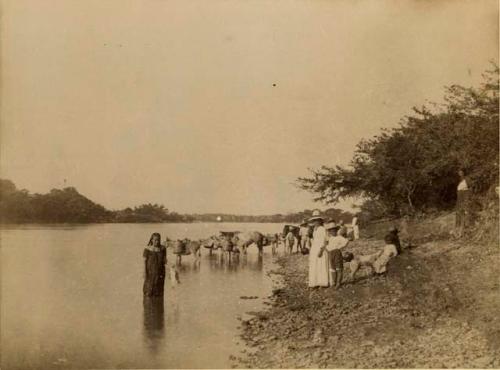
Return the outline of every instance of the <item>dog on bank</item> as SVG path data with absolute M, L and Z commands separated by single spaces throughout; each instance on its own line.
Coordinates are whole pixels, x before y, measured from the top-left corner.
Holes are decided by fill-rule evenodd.
M 361 266 L 369 267 L 373 270 L 375 270 L 374 265 L 375 261 L 382 255 L 382 251 L 374 253 L 367 255 L 353 255 L 353 253 L 347 252 L 343 257 L 344 261 L 349 263 L 351 273 L 350 276 L 351 280 L 354 280 L 354 276 Z

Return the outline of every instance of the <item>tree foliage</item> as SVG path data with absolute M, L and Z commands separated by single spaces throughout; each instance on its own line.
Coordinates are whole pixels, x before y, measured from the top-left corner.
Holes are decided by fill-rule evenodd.
M 196 221 L 205 222 L 216 222 L 220 215 L 223 222 L 255 222 L 298 223 L 312 216 L 312 210 L 287 214 L 257 215 L 215 214 L 213 213 L 188 215 L 171 211 L 163 205 L 149 203 L 114 211 L 107 210 L 102 206 L 93 202 L 81 194 L 73 187 L 62 189 L 52 189 L 48 194 L 31 194 L 26 190 L 18 190 L 12 181 L 0 179 L 0 222 L 7 223 L 96 223 L 105 222 L 128 223 L 159 223 L 192 222 Z M 352 215 L 339 209 L 331 208 L 324 212 L 329 217 L 338 220 L 342 219 L 347 222 L 351 219 Z
M 16 186 L 9 180 L 0 180 L 0 217 L 2 222 L 9 223 L 35 222 L 54 223 L 59 223 L 63 222 L 72 223 L 104 222 L 110 219 L 112 214 L 102 206 L 93 202 L 79 193 L 75 188 L 71 187 L 63 189 L 53 189 L 47 194 L 31 194 L 26 190 L 17 190 Z
M 48 194 L 31 194 L 26 190 L 18 190 L 12 181 L 0 179 L 0 222 L 5 223 L 87 223 L 120 222 L 190 222 L 194 219 L 189 216 L 171 212 L 162 205 L 148 203 L 132 208 L 116 211 L 111 211 L 81 195 L 75 188 L 69 187 L 62 189 L 52 189 Z
M 303 211 L 284 214 L 258 215 L 246 215 L 224 214 L 216 214 L 212 213 L 202 214 L 194 214 L 193 216 L 195 220 L 205 222 L 215 222 L 219 216 L 223 222 L 245 222 L 268 223 L 283 223 L 298 224 L 304 220 L 310 218 L 312 215 L 313 211 L 307 209 Z M 337 220 L 342 220 L 349 223 L 352 218 L 352 214 L 336 208 L 330 208 L 324 211 L 325 217 L 331 218 Z
M 371 200 L 369 206 L 374 213 L 383 211 L 388 215 L 423 210 L 430 208 L 445 209 L 452 206 L 456 200 L 457 170 L 464 169 L 474 194 L 483 194 L 492 186 L 498 183 L 499 111 L 499 69 L 495 63 L 492 69 L 483 74 L 483 83 L 477 88 L 454 85 L 446 88 L 444 99 L 445 103 L 432 110 L 425 106 L 413 109 L 413 114 L 403 118 L 396 129 L 385 129 L 378 135 L 370 139 L 362 140 L 357 146 L 353 157 L 348 167 L 332 166 L 323 166 L 316 170 L 311 170 L 310 177 L 300 177 L 297 182 L 299 187 L 316 195 L 315 200 L 333 204 L 346 197 L 364 197 Z M 375 207 L 374 202 L 380 203 Z

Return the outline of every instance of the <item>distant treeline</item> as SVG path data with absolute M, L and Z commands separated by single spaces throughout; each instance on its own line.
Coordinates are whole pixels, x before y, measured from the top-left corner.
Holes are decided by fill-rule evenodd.
M 0 219 L 2 223 L 84 223 L 125 222 L 189 222 L 194 221 L 192 217 L 171 212 L 162 205 L 152 204 L 147 204 L 115 211 L 111 211 L 100 205 L 95 203 L 81 194 L 73 187 L 69 187 L 62 189 L 52 189 L 48 194 L 31 194 L 26 190 L 18 190 L 11 180 L 0 179 Z
M 52 189 L 48 194 L 31 194 L 26 189 L 19 190 L 12 181 L 0 178 L 0 222 L 5 223 L 111 223 L 146 223 L 163 222 L 167 223 L 186 222 L 217 222 L 220 215 L 222 222 L 261 222 L 298 223 L 312 214 L 310 210 L 297 213 L 256 216 L 221 214 L 181 214 L 169 211 L 164 205 L 153 204 L 145 204 L 131 208 L 126 208 L 122 210 L 108 210 L 101 205 L 95 203 L 81 194 L 73 186 L 62 189 Z M 348 221 L 351 215 L 340 210 L 332 208 L 326 212 L 332 218 Z
M 499 67 L 494 63 L 492 69 L 484 73 L 481 85 L 477 87 L 466 87 L 455 85 L 446 88 L 444 103 L 414 108 L 414 113 L 401 119 L 399 127 L 392 129 L 385 129 L 378 135 L 370 139 L 363 140 L 358 144 L 349 166 L 326 165 L 312 171 L 311 176 L 298 178 L 298 186 L 316 195 L 316 200 L 329 204 L 334 204 L 343 198 L 358 197 L 366 199 L 361 209 L 361 218 L 365 220 L 409 214 L 420 214 L 449 209 L 455 205 L 457 185 L 459 181 L 458 170 L 464 171 L 477 206 L 482 198 L 497 201 L 494 189 L 499 184 Z
M 246 222 L 269 223 L 283 223 L 298 224 L 312 216 L 312 210 L 305 210 L 301 212 L 283 214 L 263 215 L 243 215 L 221 214 L 194 214 L 192 215 L 196 221 L 207 222 L 215 222 L 219 216 L 223 222 Z M 335 208 L 331 208 L 323 212 L 326 218 L 331 218 L 337 221 L 342 220 L 345 222 L 350 222 L 353 216 L 351 213 Z

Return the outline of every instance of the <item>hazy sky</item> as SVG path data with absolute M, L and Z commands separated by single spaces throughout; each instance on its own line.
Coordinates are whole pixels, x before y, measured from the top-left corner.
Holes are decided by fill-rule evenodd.
M 356 143 L 379 132 L 380 128 L 394 126 L 413 106 L 442 97 L 444 84 L 476 85 L 491 59 L 498 60 L 498 1 L 281 1 L 153 0 L 130 1 L 4 0 L 2 12 L 2 78 L 1 177 L 13 180 L 18 187 L 44 193 L 54 187 L 74 186 L 83 194 L 111 209 L 155 201 L 179 212 L 227 212 L 255 214 L 293 211 L 314 207 L 311 194 L 299 191 L 292 185 L 297 177 L 308 173 L 306 168 L 348 163 Z

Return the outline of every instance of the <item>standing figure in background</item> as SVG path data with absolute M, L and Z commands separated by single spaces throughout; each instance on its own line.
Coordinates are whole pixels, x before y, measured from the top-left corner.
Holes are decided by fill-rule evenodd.
M 321 253 L 327 242 L 327 238 L 326 231 L 323 225 L 323 219 L 320 215 L 320 211 L 315 210 L 309 221 L 314 227 L 313 238 L 309 255 L 309 273 L 308 286 L 312 288 L 315 287 L 329 287 L 329 263 L 327 253 Z
M 295 243 L 295 239 L 296 239 L 293 233 L 291 228 L 290 228 L 286 236 L 286 241 L 288 248 L 289 254 L 292 254 L 293 250 L 293 247 Z
M 308 224 L 306 220 L 305 220 L 301 223 L 299 232 L 300 238 L 300 247 L 301 251 L 304 251 L 309 249 L 310 248 L 310 244 L 309 229 Z
M 280 242 L 283 246 L 284 250 L 284 254 L 288 253 L 287 252 L 287 248 L 286 235 L 284 232 L 282 232 L 279 234 L 280 240 Z
M 165 265 L 167 261 L 166 254 L 166 250 L 165 246 L 161 245 L 161 237 L 159 233 L 153 233 L 151 236 L 147 246 L 143 251 L 144 265 L 144 279 L 143 292 L 144 296 L 163 296 L 164 292 L 165 272 Z
M 276 233 L 271 235 L 270 234 L 270 238 L 272 250 L 272 255 L 274 255 L 276 254 L 280 238 L 278 233 Z
M 468 225 L 469 208 L 469 203 L 470 193 L 467 181 L 463 170 L 459 170 L 460 181 L 457 187 L 457 192 L 456 215 L 456 226 L 455 235 L 458 237 L 462 237 L 465 229 Z
M 358 218 L 356 214 L 355 214 L 353 218 L 351 223 L 352 225 L 353 232 L 353 236 L 354 240 L 358 240 L 359 238 L 359 229 Z

